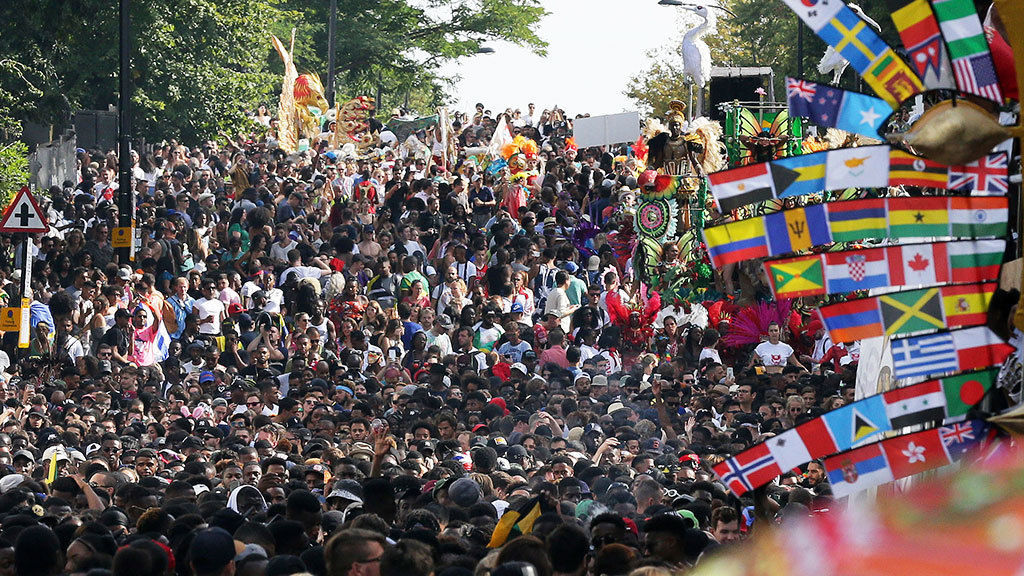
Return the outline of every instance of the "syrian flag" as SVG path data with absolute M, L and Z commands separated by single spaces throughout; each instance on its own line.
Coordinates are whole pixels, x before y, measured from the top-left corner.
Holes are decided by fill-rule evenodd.
M 886 413 L 893 429 L 897 429 L 933 421 L 940 421 L 946 416 L 946 398 L 940 381 L 933 380 L 919 384 L 890 391 L 883 394 Z

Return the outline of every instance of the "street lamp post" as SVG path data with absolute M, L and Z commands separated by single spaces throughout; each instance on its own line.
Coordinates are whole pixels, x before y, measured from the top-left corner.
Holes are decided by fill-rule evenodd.
M 333 107 L 335 102 L 335 43 L 337 12 L 337 0 L 330 0 L 330 10 L 328 28 L 328 68 L 327 85 L 326 89 L 327 93 L 327 99 L 330 106 Z
M 131 88 L 130 31 L 131 27 L 130 12 L 130 0 L 120 0 L 119 75 L 118 130 L 119 140 L 118 153 L 119 159 L 118 163 L 119 169 L 118 200 L 119 216 L 118 226 L 123 233 L 126 227 L 130 232 L 130 242 L 134 244 L 134 232 L 132 224 L 134 217 L 134 188 L 132 184 L 132 168 L 130 134 L 130 106 Z M 125 264 L 133 258 L 133 250 L 131 246 L 115 249 L 115 255 L 119 264 Z

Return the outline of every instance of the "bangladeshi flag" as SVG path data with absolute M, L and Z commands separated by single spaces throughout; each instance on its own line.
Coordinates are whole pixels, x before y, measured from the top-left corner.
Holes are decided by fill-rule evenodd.
M 967 414 L 970 409 L 982 400 L 984 396 L 994 385 L 998 372 L 997 368 L 953 376 L 941 379 L 942 388 L 946 399 L 946 417 L 951 418 Z

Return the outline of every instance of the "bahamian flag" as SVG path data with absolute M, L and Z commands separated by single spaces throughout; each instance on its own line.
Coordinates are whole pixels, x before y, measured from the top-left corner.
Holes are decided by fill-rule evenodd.
M 790 115 L 808 118 L 816 124 L 827 127 L 831 127 L 881 140 L 880 130 L 892 110 L 891 106 L 883 100 L 872 96 L 829 86 L 812 83 L 802 79 L 787 78 L 787 98 Z

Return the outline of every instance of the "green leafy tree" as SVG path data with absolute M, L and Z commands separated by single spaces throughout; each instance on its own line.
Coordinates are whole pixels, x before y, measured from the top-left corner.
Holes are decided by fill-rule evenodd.
M 19 124 L 12 114 L 12 108 L 17 101 L 11 89 L 37 96 L 41 94 L 26 77 L 28 71 L 24 64 L 14 59 L 0 59 L 0 82 L 0 206 L 6 206 L 18 189 L 27 184 L 30 175 L 27 156 L 28 150 L 25 144 L 17 140 L 21 132 Z
M 428 115 L 435 106 L 442 104 L 453 86 L 450 80 L 441 77 L 438 72 L 443 63 L 476 54 L 490 42 L 502 40 L 529 47 L 539 54 L 544 54 L 547 44 L 535 31 L 537 24 L 546 13 L 540 0 L 339 0 L 336 36 L 336 81 L 338 94 L 349 96 L 382 94 L 384 102 L 381 113 L 405 104 L 407 98 L 411 108 Z M 294 16 L 295 20 L 277 24 L 277 31 L 286 35 L 292 26 L 311 35 L 312 43 L 296 44 L 296 59 L 299 70 L 323 70 L 322 79 L 326 83 L 328 0 L 283 0 L 278 8 Z
M 278 13 L 269 0 L 154 0 L 132 3 L 133 93 L 133 133 L 152 140 L 171 137 L 192 141 L 214 137 L 219 131 L 238 127 L 246 121 L 246 110 L 272 89 L 274 78 L 267 67 L 269 24 Z M 46 123 L 59 123 L 78 109 L 104 109 L 118 102 L 118 4 L 109 0 L 8 0 L 0 4 L 0 20 L 19 32 L 0 35 L 0 57 L 20 56 L 42 94 L 36 99 L 20 96 L 12 107 L 14 115 Z

